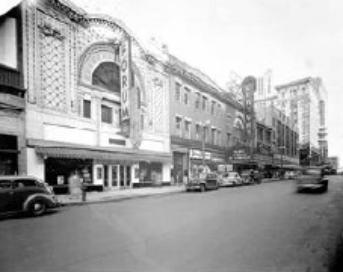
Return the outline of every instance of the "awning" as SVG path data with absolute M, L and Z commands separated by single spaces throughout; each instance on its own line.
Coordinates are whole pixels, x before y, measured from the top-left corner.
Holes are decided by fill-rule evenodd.
M 301 166 L 297 165 L 290 164 L 286 164 L 282 166 L 282 169 L 296 170 L 300 170 L 301 168 Z
M 172 163 L 172 157 L 171 153 L 158 152 L 141 150 L 126 149 L 117 149 L 113 148 L 85 146 L 71 145 L 64 145 L 60 143 L 57 145 L 55 142 L 53 146 L 51 142 L 42 141 L 34 142 L 30 141 L 28 145 L 33 145 L 37 153 L 43 156 L 56 158 L 81 159 L 90 159 L 103 161 L 107 161 L 115 163 L 122 162 L 131 162 L 131 163 L 143 161 L 150 162 L 155 162 Z

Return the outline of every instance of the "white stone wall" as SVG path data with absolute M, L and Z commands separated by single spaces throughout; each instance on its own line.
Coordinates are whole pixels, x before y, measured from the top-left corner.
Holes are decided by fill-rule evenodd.
M 95 89 L 89 84 L 90 76 L 99 63 L 115 59 L 115 54 L 105 46 L 87 56 L 87 50 L 97 44 L 104 44 L 115 43 L 123 39 L 127 32 L 112 21 L 94 18 L 89 21 L 89 25 L 85 27 L 70 21 L 66 16 L 47 6 L 41 5 L 38 0 L 36 5 L 27 6 L 24 12 L 24 32 L 25 42 L 24 47 L 26 78 L 26 84 L 28 88 L 27 104 L 27 120 L 26 125 L 28 138 L 92 145 L 109 146 L 108 138 L 124 139 L 117 134 L 119 130 L 119 125 L 108 126 L 101 124 L 99 107 L 103 100 L 115 102 L 119 100 L 118 95 Z M 133 60 L 142 76 L 145 94 L 144 125 L 142 144 L 141 149 L 169 152 L 169 140 L 168 77 L 164 73 L 159 63 L 151 64 L 145 61 L 142 49 L 134 40 L 132 50 Z M 80 116 L 80 101 L 85 96 L 90 96 L 92 101 L 92 118 L 88 120 Z M 127 148 L 132 148 L 131 141 L 127 141 Z M 148 143 L 152 138 L 156 145 Z M 83 61 L 87 63 L 86 67 L 82 67 Z

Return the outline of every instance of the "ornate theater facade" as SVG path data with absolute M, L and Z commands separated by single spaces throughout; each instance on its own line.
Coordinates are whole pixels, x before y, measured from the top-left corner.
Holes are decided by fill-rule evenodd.
M 22 2 L 24 64 L 25 84 L 27 88 L 25 125 L 27 173 L 44 179 L 53 186 L 66 186 L 71 175 L 78 175 L 88 184 L 105 188 L 124 188 L 147 183 L 170 182 L 170 172 L 172 160 L 170 149 L 169 116 L 168 96 L 169 82 L 161 61 L 146 51 L 122 22 L 108 16 L 88 14 L 83 10 L 66 1 L 58 0 L 42 0 L 33 2 L 27 1 Z

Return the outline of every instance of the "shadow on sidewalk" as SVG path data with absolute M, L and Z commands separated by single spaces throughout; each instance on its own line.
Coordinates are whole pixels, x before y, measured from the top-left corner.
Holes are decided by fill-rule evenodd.
M 337 243 L 336 248 L 331 260 L 330 259 L 329 272 L 342 272 L 343 270 L 343 231 L 342 233 L 337 241 Z

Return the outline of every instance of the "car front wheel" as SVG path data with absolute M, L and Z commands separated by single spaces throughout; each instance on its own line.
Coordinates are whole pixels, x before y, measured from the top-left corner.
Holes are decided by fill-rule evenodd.
M 30 205 L 29 212 L 34 216 L 39 216 L 46 212 L 46 204 L 41 200 L 34 200 Z

